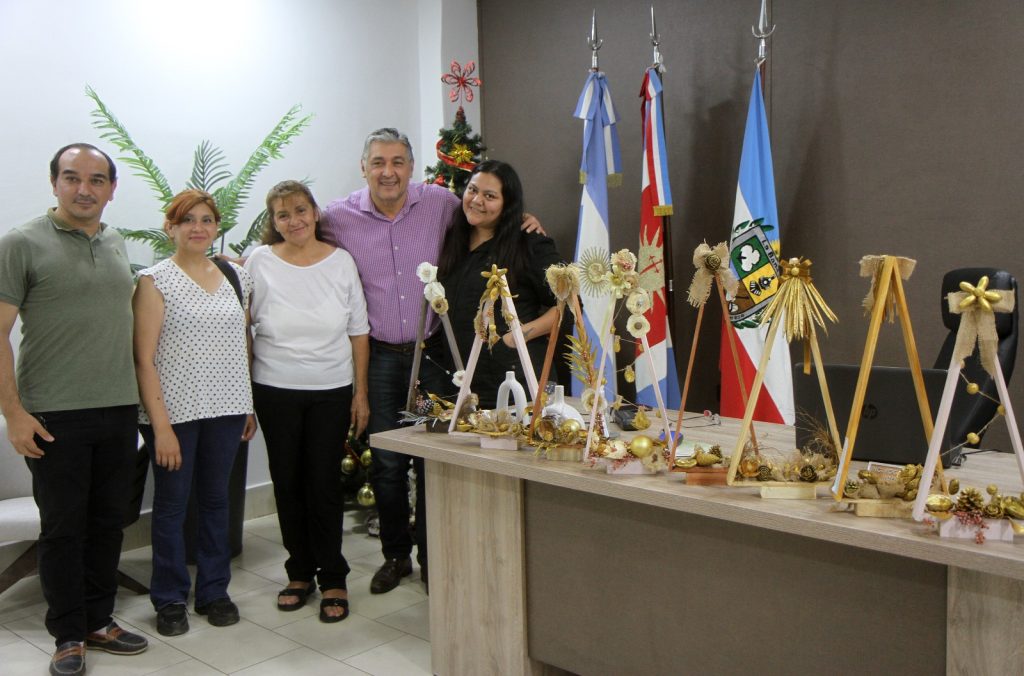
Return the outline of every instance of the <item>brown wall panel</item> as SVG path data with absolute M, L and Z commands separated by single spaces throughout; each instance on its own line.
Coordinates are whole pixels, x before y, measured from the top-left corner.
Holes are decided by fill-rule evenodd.
M 803 255 L 814 259 L 816 283 L 841 320 L 822 343 L 827 362 L 857 362 L 863 350 L 867 325 L 859 306 L 868 284 L 856 275 L 861 255 L 890 252 L 918 259 L 917 269 L 906 288 L 923 365 L 930 366 L 946 333 L 939 316 L 939 284 L 944 271 L 963 266 L 1001 266 L 1020 278 L 1024 233 L 1021 228 L 1024 134 L 1020 112 L 1024 107 L 1020 57 L 1024 43 L 1024 4 L 1014 0 L 963 2 L 928 0 L 776 0 L 770 4 L 777 30 L 770 40 L 767 90 L 784 256 Z M 571 116 L 591 62 L 587 42 L 591 9 L 597 9 L 601 67 L 607 74 L 619 115 L 625 181 L 610 196 L 613 248 L 637 246 L 640 173 L 639 89 L 644 69 L 651 61 L 649 2 L 481 0 L 479 6 L 484 135 L 491 156 L 512 162 L 524 177 L 528 208 L 539 215 L 567 258 L 574 253 L 580 191 L 577 181 L 583 123 Z M 756 50 L 750 30 L 759 10 L 756 0 L 678 1 L 656 5 L 664 62 L 665 109 L 674 205 L 672 254 L 676 273 L 676 347 L 682 371 L 697 315 L 685 302 L 693 249 L 703 238 L 713 243 L 727 238 L 732 217 L 739 154 Z M 717 408 L 719 312 L 709 304 L 689 409 Z M 875 363 L 905 364 L 898 326 L 886 326 Z M 1007 447 L 1005 428 L 994 427 L 986 442 Z M 1022 401 L 1024 376 L 1010 383 L 1014 402 Z

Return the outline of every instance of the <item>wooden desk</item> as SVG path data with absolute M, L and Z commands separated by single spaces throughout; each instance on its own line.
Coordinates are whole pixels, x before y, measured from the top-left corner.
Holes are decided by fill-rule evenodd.
M 372 445 L 425 458 L 431 583 L 432 664 L 436 674 L 535 674 L 562 669 L 581 674 L 666 673 L 1024 673 L 1024 548 L 1004 543 L 942 540 L 921 525 L 908 520 L 862 518 L 836 511 L 830 495 L 813 501 L 761 500 L 755 488 L 687 487 L 680 475 L 613 477 L 577 464 L 538 460 L 531 451 L 483 451 L 471 440 L 406 428 L 372 436 Z M 948 473 L 979 489 L 994 482 L 1006 493 L 1023 490 L 1012 456 L 985 453 L 970 457 L 964 469 Z M 684 428 L 689 439 L 731 447 L 739 422 L 726 419 L 720 427 Z M 785 448 L 792 444 L 792 429 L 759 423 L 757 430 L 761 444 Z

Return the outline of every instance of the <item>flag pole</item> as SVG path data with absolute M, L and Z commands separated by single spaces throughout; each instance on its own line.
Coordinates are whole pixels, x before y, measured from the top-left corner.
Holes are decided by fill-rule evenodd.
M 767 38 L 772 35 L 776 27 L 774 24 L 769 27 L 768 22 L 767 0 L 761 0 L 759 17 L 757 26 L 751 26 L 752 35 L 758 40 L 758 55 L 756 61 L 756 66 L 760 71 L 762 82 L 762 98 L 764 95 L 766 86 L 765 81 L 765 66 L 767 59 Z
M 663 215 L 662 220 L 662 263 L 664 272 L 666 303 L 666 315 L 667 331 L 673 346 L 676 344 L 675 335 L 675 316 L 673 259 L 671 241 L 671 215 Z M 657 31 L 654 7 L 650 7 L 651 17 L 651 31 L 650 36 L 653 52 L 652 67 L 660 74 L 665 72 L 660 47 L 660 36 Z M 658 102 L 661 109 L 659 118 L 662 122 L 663 130 L 667 125 L 664 116 L 664 96 L 663 90 Z M 676 363 L 666 365 L 676 371 L 676 379 L 678 383 L 678 369 Z

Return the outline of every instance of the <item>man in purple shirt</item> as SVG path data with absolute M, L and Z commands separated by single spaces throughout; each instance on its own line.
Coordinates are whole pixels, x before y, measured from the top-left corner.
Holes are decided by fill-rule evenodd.
M 321 227 L 326 241 L 345 249 L 353 256 L 362 281 L 370 326 L 370 367 L 368 387 L 371 403 L 369 434 L 397 428 L 401 411 L 405 408 L 424 286 L 415 273 L 418 265 L 425 261 L 437 264 L 446 234 L 461 200 L 446 188 L 432 184 L 410 183 L 415 161 L 408 137 L 392 127 L 372 131 L 364 143 L 361 167 L 368 186 L 329 204 L 321 215 Z M 371 579 L 371 594 L 390 592 L 412 571 L 411 555 L 413 539 L 409 532 L 408 468 L 411 460 L 416 471 L 416 534 L 417 556 L 423 582 L 427 584 L 427 548 L 423 459 L 374 447 L 372 479 L 380 521 L 380 536 L 385 562 Z M 444 393 L 451 389 L 450 378 L 440 366 L 444 359 L 443 343 L 429 340 L 420 373 L 420 381 L 429 392 Z M 524 230 L 544 232 L 535 217 L 525 216 Z M 431 311 L 425 335 L 432 337 L 439 322 Z
M 320 222 L 326 241 L 347 250 L 354 258 L 362 280 L 371 330 L 370 376 L 368 386 L 372 402 L 369 433 L 397 428 L 400 412 L 405 408 L 424 287 L 416 274 L 416 267 L 425 260 L 436 264 L 453 215 L 460 206 L 459 198 L 443 187 L 410 182 L 414 167 L 413 152 L 407 136 L 389 127 L 372 132 L 365 141 L 361 165 L 368 186 L 327 205 Z M 409 530 L 408 469 L 411 459 L 416 470 L 416 545 L 422 580 L 427 584 L 427 559 L 423 460 L 374 447 L 372 479 L 380 521 L 380 537 L 386 561 L 371 579 L 371 593 L 387 593 L 412 573 L 411 555 L 413 540 Z M 449 378 L 437 364 L 441 354 L 423 361 L 420 379 L 428 391 L 441 393 L 449 389 Z M 431 312 L 426 336 L 433 333 L 438 322 Z

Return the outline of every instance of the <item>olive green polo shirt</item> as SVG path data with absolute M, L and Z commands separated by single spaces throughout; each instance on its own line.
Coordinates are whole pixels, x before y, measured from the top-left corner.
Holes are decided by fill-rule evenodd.
M 16 371 L 21 403 L 30 412 L 69 410 L 135 404 L 139 402 L 132 350 L 133 322 L 131 304 L 134 284 L 123 238 L 115 229 L 102 225 L 93 237 L 58 221 L 52 208 L 48 213 L 8 232 L 0 240 L 0 301 L 18 307 L 21 320 L 21 340 Z

